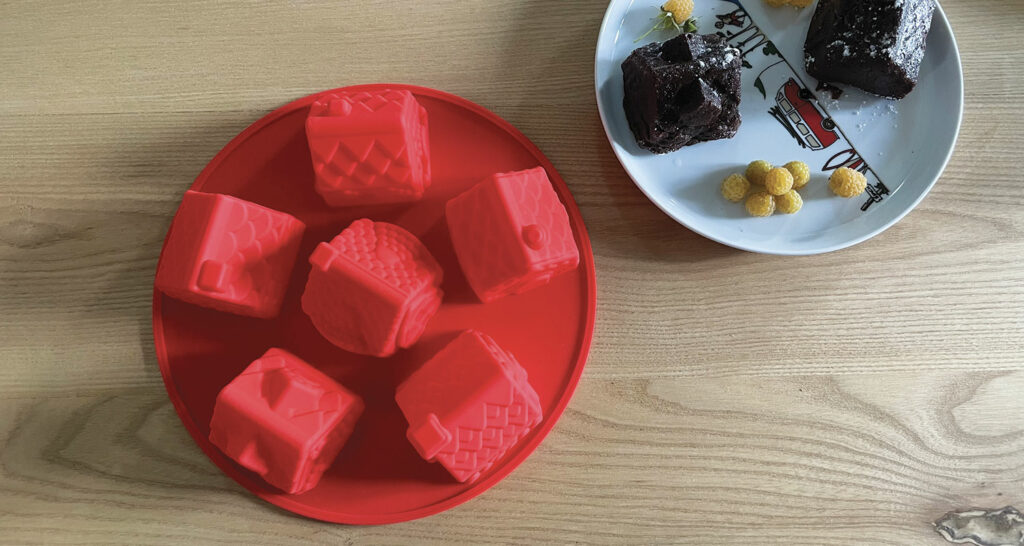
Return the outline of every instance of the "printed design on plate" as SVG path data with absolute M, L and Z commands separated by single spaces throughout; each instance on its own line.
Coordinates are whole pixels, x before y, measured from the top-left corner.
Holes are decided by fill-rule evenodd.
M 869 181 L 866 191 L 868 198 L 860 208 L 866 212 L 873 204 L 881 202 L 891 192 L 850 142 L 843 131 L 829 115 L 814 93 L 805 85 L 790 63 L 753 21 L 738 0 L 721 0 L 737 7 L 729 12 L 716 14 L 714 26 L 717 34 L 723 37 L 741 52 L 743 68 L 757 74 L 752 85 L 764 100 L 770 103 L 767 111 L 781 126 L 800 148 L 821 153 L 821 170 L 829 172 L 844 166 L 856 170 L 866 175 Z

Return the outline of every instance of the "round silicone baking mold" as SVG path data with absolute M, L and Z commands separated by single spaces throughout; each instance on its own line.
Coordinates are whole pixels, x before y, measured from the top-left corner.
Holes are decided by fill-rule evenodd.
M 342 88 L 348 90 L 408 89 L 428 111 L 433 182 L 423 199 L 415 203 L 332 208 L 313 190 L 313 172 L 303 125 L 314 94 L 282 106 L 242 131 L 213 158 L 191 186 L 193 190 L 231 195 L 293 215 L 307 225 L 279 315 L 271 320 L 240 316 L 188 304 L 154 291 L 153 324 L 156 354 L 168 394 L 185 427 L 202 450 L 226 474 L 259 497 L 291 512 L 326 521 L 351 524 L 393 523 L 432 515 L 473 499 L 503 479 L 535 450 L 566 408 L 584 368 L 592 338 L 596 305 L 596 284 L 593 255 L 583 220 L 566 184 L 540 150 L 508 122 L 468 100 L 433 89 L 399 84 L 373 84 Z M 271 346 L 291 351 L 363 397 L 367 408 L 348 443 L 315 488 L 298 496 L 282 493 L 228 458 L 208 440 L 209 423 L 218 391 Z M 444 302 L 417 345 L 384 359 L 346 353 L 321 337 L 299 306 L 309 268 L 308 257 L 318 242 L 329 240 L 356 219 L 365 217 L 400 225 L 421 239 L 445 270 Z M 463 330 L 471 328 L 487 333 L 520 361 L 540 398 L 544 420 L 474 483 L 456 482 L 441 465 L 422 460 L 406 438 L 407 424 L 394 400 L 395 386 Z M 569 215 L 580 256 L 579 268 L 531 291 L 486 304 L 480 303 L 461 274 L 444 220 L 445 202 L 493 173 L 543 166 Z

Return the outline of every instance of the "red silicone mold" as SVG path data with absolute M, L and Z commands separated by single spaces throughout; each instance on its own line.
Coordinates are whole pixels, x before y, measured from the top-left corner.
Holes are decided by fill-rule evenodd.
M 354 222 L 330 242 L 318 244 L 309 261 L 313 265 L 302 299 L 302 307 L 320 333 L 337 346 L 355 353 L 383 357 L 392 355 L 399 348 L 407 348 L 416 342 L 441 304 L 442 292 L 439 288 L 444 274 L 439 265 L 417 238 L 401 227 L 391 224 L 361 219 Z
M 576 268 L 579 262 L 579 254 L 567 214 L 542 167 L 527 170 L 495 174 L 447 203 L 446 216 L 454 247 L 461 267 L 471 287 L 482 301 L 489 302 L 510 294 L 518 294 L 547 283 L 554 276 Z
M 278 315 L 262 320 L 197 306 L 154 291 L 153 317 L 156 355 L 170 398 L 187 430 L 206 455 L 226 474 L 259 497 L 291 512 L 328 521 L 355 524 L 391 523 L 427 516 L 453 507 L 483 493 L 523 463 L 547 435 L 566 406 L 582 372 L 591 341 L 596 291 L 592 256 L 586 230 L 568 188 L 545 156 L 511 125 L 471 102 L 436 90 L 391 84 L 352 87 L 303 98 L 272 112 L 241 133 L 213 158 L 195 181 L 192 190 L 229 195 L 291 215 L 307 225 Z M 415 236 L 444 270 L 444 300 L 415 345 L 383 359 L 342 350 L 322 336 L 301 307 L 302 296 L 313 266 L 307 259 L 322 242 L 330 241 L 355 221 L 365 218 L 398 226 Z M 210 425 L 219 392 L 272 346 L 291 352 L 363 399 L 366 408 L 347 443 L 313 488 L 301 494 L 290 494 L 267 483 L 260 475 L 235 461 L 210 441 Z M 472 482 L 457 482 L 442 464 L 425 461 L 406 437 L 409 425 L 395 399 L 396 387 L 467 328 L 485 332 L 516 357 L 528 374 L 544 417 Z M 519 171 L 541 165 L 555 193 L 566 208 L 574 240 L 579 249 L 581 267 L 528 292 L 481 305 L 459 267 L 445 218 L 446 203 L 497 172 Z M 318 194 L 305 131 L 306 121 L 315 99 L 325 94 L 378 93 L 386 89 L 410 91 L 430 117 L 432 183 L 417 202 L 333 208 Z M 178 259 L 170 244 L 179 225 L 201 229 L 183 201 L 158 267 Z
M 270 484 L 288 493 L 297 494 L 313 488 L 347 441 L 364 408 L 361 398 L 294 355 L 281 349 L 273 348 L 252 363 L 223 389 L 217 397 L 210 425 L 210 441 L 239 464 L 259 475 Z
M 156 277 L 156 287 L 171 296 L 194 304 L 241 315 L 268 318 L 278 313 L 296 257 L 305 225 L 290 215 L 227 195 L 187 191 L 168 237 Z
M 408 90 L 386 89 L 378 91 L 333 92 L 322 95 L 311 105 L 306 123 L 306 131 L 316 177 L 316 189 L 331 206 L 344 206 L 412 201 L 419 200 L 430 183 L 430 161 L 427 113 Z
M 542 420 L 542 411 L 538 396 L 527 380 L 527 373 L 512 355 L 502 349 L 488 336 L 472 329 L 460 335 L 409 377 L 397 389 L 396 400 L 410 426 L 406 435 L 423 459 L 440 462 L 459 482 L 473 482 Z

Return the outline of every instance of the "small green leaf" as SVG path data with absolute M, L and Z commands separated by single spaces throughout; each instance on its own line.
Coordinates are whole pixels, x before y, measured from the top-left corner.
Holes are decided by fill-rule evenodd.
M 697 21 L 694 17 L 685 21 L 681 25 L 676 23 L 674 17 L 670 12 L 662 11 L 658 16 L 652 19 L 656 22 L 649 30 L 635 40 L 634 43 L 638 42 L 654 32 L 673 30 L 678 33 L 683 32 L 692 33 L 698 31 Z
M 765 45 L 762 51 L 765 56 L 775 55 L 781 57 L 780 53 L 777 49 L 773 42 L 768 41 Z
M 671 14 L 667 12 L 662 11 L 657 17 L 653 18 L 655 24 L 645 33 L 636 39 L 634 43 L 638 42 L 654 32 L 658 31 L 667 30 L 671 28 L 678 28 Z
M 762 95 L 765 99 L 767 98 L 765 88 L 763 83 L 760 77 L 759 77 L 755 79 L 754 86 L 760 91 Z

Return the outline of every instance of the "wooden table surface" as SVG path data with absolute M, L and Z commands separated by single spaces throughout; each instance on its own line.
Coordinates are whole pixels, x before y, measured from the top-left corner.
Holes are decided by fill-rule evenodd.
M 524 542 L 750 544 L 945 544 L 929 523 L 949 510 L 1024 502 L 1024 187 L 1017 155 L 1024 137 L 1018 35 L 1024 12 L 1022 0 L 943 0 L 961 50 L 966 79 L 966 109 L 957 151 L 934 191 L 901 223 L 871 241 L 837 253 L 805 258 L 761 256 L 724 247 L 681 228 L 644 198 L 619 167 L 601 130 L 593 94 L 592 59 L 604 1 L 252 2 L 87 1 L 0 2 L 0 543 L 337 543 Z M 162 241 L 180 197 L 208 160 L 237 132 L 284 102 L 324 88 L 393 80 L 444 89 L 485 105 L 520 128 L 551 158 L 572 189 L 590 231 L 598 269 L 599 299 L 595 343 L 582 382 L 565 415 L 536 453 L 512 475 L 478 499 L 429 519 L 391 526 L 347 527 L 298 518 L 252 497 L 215 468 L 191 441 L 167 399 L 154 356 L 150 317 L 152 279 Z

